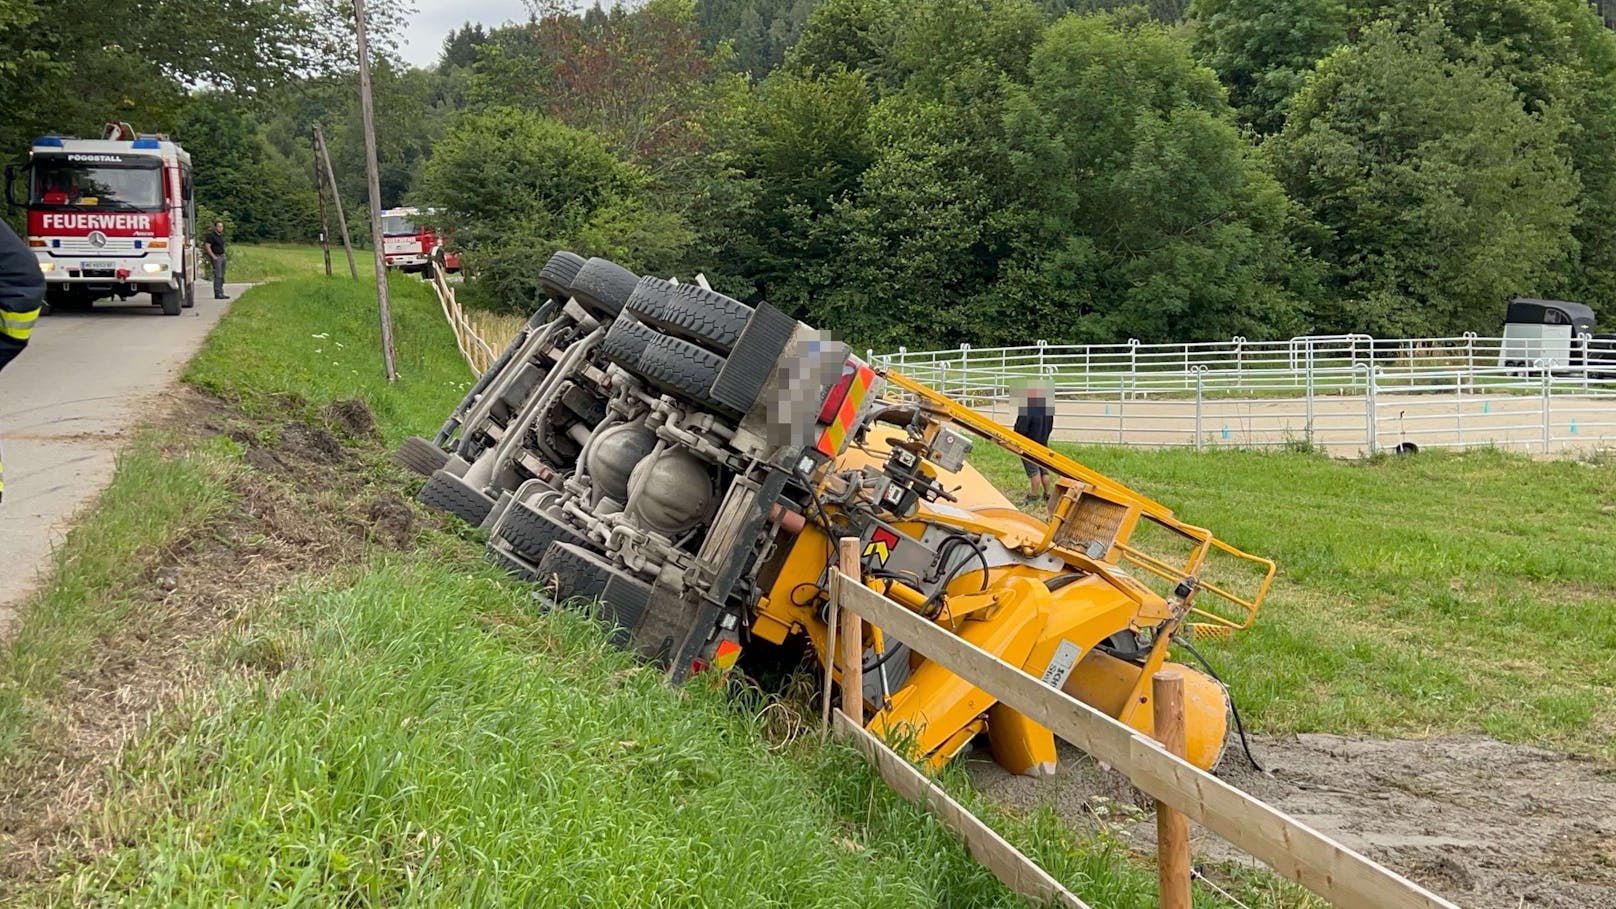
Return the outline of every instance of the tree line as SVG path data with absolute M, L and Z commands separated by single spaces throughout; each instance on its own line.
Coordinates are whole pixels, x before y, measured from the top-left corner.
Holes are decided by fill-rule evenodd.
M 1389 335 L 1496 331 L 1510 295 L 1557 296 L 1604 307 L 1616 287 L 1616 39 L 1584 0 L 650 0 L 636 7 L 571 12 L 535 2 L 526 21 L 490 28 L 468 24 L 447 37 L 436 67 L 416 70 L 386 59 L 376 75 L 384 204 L 430 205 L 461 247 L 481 297 L 515 310 L 530 306 L 543 260 L 557 247 L 611 257 L 644 272 L 688 276 L 699 270 L 730 295 L 772 303 L 867 346 L 1182 340 L 1360 331 Z M 193 145 L 204 204 L 236 218 L 238 236 L 304 238 L 314 221 L 307 124 L 325 121 L 345 204 L 363 211 L 363 169 L 351 72 L 294 72 L 269 90 L 188 92 L 173 119 L 178 138 Z M 0 0 L 0 44 L 9 32 Z

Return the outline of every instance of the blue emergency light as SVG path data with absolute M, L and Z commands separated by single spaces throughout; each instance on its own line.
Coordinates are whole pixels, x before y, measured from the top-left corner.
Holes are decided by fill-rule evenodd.
M 132 149 L 160 149 L 160 142 L 155 138 L 147 136 L 135 139 L 132 145 Z
M 60 148 L 65 146 L 61 138 L 56 136 L 42 136 L 35 139 L 33 145 L 37 147 L 53 147 Z

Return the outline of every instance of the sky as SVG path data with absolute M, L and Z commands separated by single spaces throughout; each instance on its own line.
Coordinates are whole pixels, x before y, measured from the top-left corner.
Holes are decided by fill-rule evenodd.
M 508 21 L 525 21 L 529 16 L 521 0 L 413 0 L 416 11 L 411 22 L 405 28 L 402 37 L 400 52 L 406 62 L 418 67 L 430 67 L 438 59 L 444 38 L 452 31 L 467 21 L 480 22 L 486 26 L 496 26 Z

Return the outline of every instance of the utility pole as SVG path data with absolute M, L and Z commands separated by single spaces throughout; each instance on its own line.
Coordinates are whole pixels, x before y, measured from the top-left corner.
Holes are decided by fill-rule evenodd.
M 329 278 L 333 274 L 331 261 L 329 235 L 329 225 L 326 206 L 326 186 L 325 173 L 316 157 L 315 165 L 320 221 L 320 238 L 324 259 L 325 273 Z M 316 155 L 318 150 L 316 145 Z
M 385 373 L 389 383 L 397 380 L 391 313 L 385 262 L 383 256 L 384 242 L 380 211 L 379 182 L 369 61 L 363 0 L 353 0 L 357 40 L 362 114 L 366 148 L 369 198 L 369 213 L 373 246 L 373 257 L 377 282 L 378 306 Z
M 333 173 L 321 125 L 316 122 L 313 126 L 314 139 L 326 174 L 326 184 L 330 189 L 350 270 L 351 276 L 357 280 L 357 271 L 344 211 Z

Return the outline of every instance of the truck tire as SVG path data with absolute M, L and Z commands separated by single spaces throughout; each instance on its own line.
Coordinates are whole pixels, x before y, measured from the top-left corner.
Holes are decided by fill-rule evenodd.
M 597 257 L 588 260 L 580 267 L 568 288 L 571 297 L 587 310 L 603 319 L 614 318 L 632 293 L 639 279 L 636 274 L 608 260 Z
M 638 364 L 645 347 L 659 332 L 639 321 L 626 311 L 618 315 L 596 349 L 609 361 L 615 363 L 638 375 Z
M 729 354 L 753 314 L 753 307 L 719 293 L 691 284 L 675 284 L 650 276 L 640 280 L 625 307 L 643 321 L 667 334 L 692 342 L 722 355 Z
M 735 416 L 734 410 L 720 403 L 712 397 L 711 390 L 724 364 L 724 358 L 685 340 L 666 335 L 658 335 L 649 341 L 640 358 L 638 371 L 640 376 L 669 395 L 701 408 Z
M 169 316 L 178 316 L 181 312 L 182 302 L 180 289 L 162 291 L 152 291 L 151 295 L 154 303 L 161 307 L 163 314 Z
M 417 500 L 428 507 L 455 515 L 475 527 L 481 523 L 493 506 L 493 501 L 480 491 L 472 487 L 459 477 L 441 469 L 432 474 L 417 495 Z
M 599 604 L 597 616 L 604 622 L 614 627 L 609 640 L 617 647 L 628 646 L 632 631 L 644 620 L 652 592 L 650 585 L 605 561 L 601 556 L 571 544 L 555 542 L 535 568 L 539 583 L 552 586 L 558 603 L 571 599 L 593 601 Z
M 532 566 L 514 554 L 510 552 L 497 540 L 491 540 L 485 552 L 486 560 L 500 568 L 513 577 L 524 582 L 532 582 L 538 580 L 538 575 Z
M 554 253 L 540 271 L 539 279 L 542 290 L 551 299 L 564 302 L 569 296 L 568 290 L 585 260 L 576 254 L 564 250 Z
M 449 457 L 447 453 L 430 442 L 418 436 L 413 436 L 405 440 L 394 456 L 396 462 L 416 473 L 428 477 L 445 466 Z
M 587 539 L 575 529 L 557 520 L 548 514 L 535 510 L 525 503 L 518 501 L 511 504 L 505 516 L 495 529 L 495 537 L 504 541 L 515 554 L 534 562 L 541 560 L 553 542 L 563 542 L 586 548 L 591 548 Z

